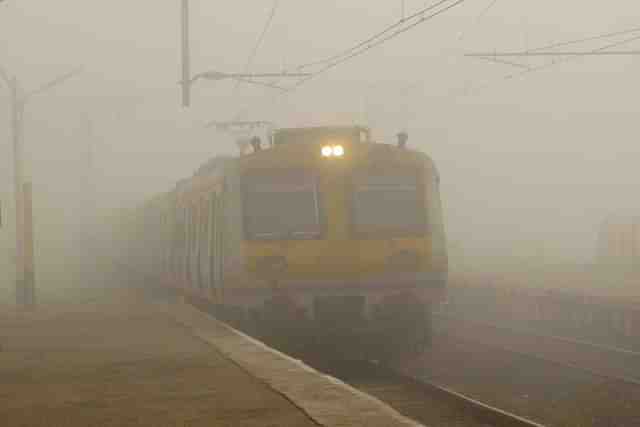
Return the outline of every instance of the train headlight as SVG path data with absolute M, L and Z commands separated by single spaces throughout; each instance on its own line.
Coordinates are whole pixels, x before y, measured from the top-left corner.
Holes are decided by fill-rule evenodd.
M 340 157 L 344 156 L 345 151 L 343 146 L 341 145 L 326 145 L 321 148 L 321 153 L 323 157 Z

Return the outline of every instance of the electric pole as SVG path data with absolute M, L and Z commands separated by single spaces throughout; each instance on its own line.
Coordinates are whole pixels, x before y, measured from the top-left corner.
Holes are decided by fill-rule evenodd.
M 24 239 L 23 243 L 24 259 L 23 288 L 23 304 L 28 307 L 33 308 L 36 303 L 35 280 L 34 240 L 33 206 L 32 187 L 32 183 L 28 182 L 23 185 L 22 197 L 24 220 Z
M 15 234 L 16 240 L 16 250 L 15 257 L 16 261 L 15 284 L 17 305 L 28 305 L 25 283 L 24 233 L 23 185 L 22 154 L 22 136 L 24 112 L 24 100 L 17 79 L 14 77 L 9 80 L 11 112 L 11 130 L 13 146 L 14 162 L 14 189 L 16 224 Z
M 32 206 L 32 186 L 30 182 L 24 184 L 23 156 L 24 116 L 26 104 L 32 96 L 42 93 L 60 84 L 76 74 L 78 69 L 52 80 L 31 92 L 25 92 L 20 86 L 16 77 L 11 77 L 0 67 L 0 76 L 9 87 L 10 95 L 11 123 L 11 134 L 14 158 L 14 188 L 16 223 L 16 251 L 15 255 L 16 261 L 16 275 L 15 279 L 16 295 L 16 302 L 17 306 L 31 307 L 35 306 L 35 271 L 34 248 L 33 211 Z
M 181 39 L 182 61 L 182 79 L 181 83 L 182 87 L 182 103 L 183 107 L 189 107 L 191 102 L 190 98 L 191 80 L 190 61 L 189 18 L 189 0 L 181 0 Z
M 81 241 L 80 246 L 83 252 L 90 262 L 94 262 L 94 242 L 92 238 L 96 224 L 96 204 L 94 174 L 94 134 L 92 122 L 88 116 L 86 118 L 87 148 L 85 162 L 86 160 L 86 171 L 83 194 L 80 199 L 84 202 L 84 206 L 79 210 L 82 212 L 81 235 Z M 84 264 L 88 263 L 86 258 Z

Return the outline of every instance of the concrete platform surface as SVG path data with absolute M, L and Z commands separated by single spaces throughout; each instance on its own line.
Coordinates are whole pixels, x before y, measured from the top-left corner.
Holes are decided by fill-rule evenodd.
M 32 315 L 6 311 L 0 313 L 0 426 L 60 427 L 117 426 L 316 426 L 308 416 L 284 397 L 234 364 L 210 345 L 194 336 L 190 332 L 153 306 L 143 303 L 112 301 L 108 303 L 88 303 L 80 307 L 73 305 L 51 309 L 42 308 Z
M 0 426 L 284 426 L 412 426 L 417 425 L 384 404 L 275 351 L 184 304 L 150 303 L 125 293 L 74 304 L 59 304 L 53 307 L 44 307 L 31 314 L 3 309 L 0 314 Z
M 285 396 L 308 414 L 314 421 L 323 426 L 344 426 L 385 427 L 394 426 L 413 427 L 421 425 L 402 415 L 386 404 L 334 378 L 321 373 L 227 326 L 186 304 L 172 304 L 165 307 L 168 314 L 187 327 L 192 329 L 194 334 L 213 345 L 222 353 L 248 372 Z

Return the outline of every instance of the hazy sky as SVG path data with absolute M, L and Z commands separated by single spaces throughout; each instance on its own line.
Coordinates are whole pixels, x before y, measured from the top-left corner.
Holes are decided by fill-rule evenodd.
M 608 213 L 639 210 L 640 154 L 637 143 L 637 77 L 640 70 L 640 57 L 590 57 L 507 81 L 502 78 L 516 69 L 463 58 L 464 52 L 520 49 L 640 26 L 640 4 L 636 1 L 587 2 L 576 0 L 498 0 L 492 8 L 481 14 L 493 0 L 468 0 L 453 10 L 320 77 L 288 97 L 275 96 L 270 90 L 241 86 L 236 92 L 230 82 L 200 82 L 195 85 L 193 107 L 185 111 L 179 107 L 179 0 L 119 0 L 7 0 L 0 4 L 0 63 L 29 89 L 80 65 L 85 70 L 64 85 L 35 99 L 28 105 L 26 142 L 40 208 L 44 209 L 38 223 L 71 223 L 85 168 L 87 140 L 94 144 L 96 184 L 102 207 L 131 202 L 167 188 L 215 153 L 235 151 L 230 138 L 202 127 L 207 120 L 236 118 L 275 120 L 280 126 L 361 122 L 371 125 L 379 139 L 390 139 L 401 127 L 409 129 L 410 143 L 431 154 L 441 171 L 449 237 L 467 249 L 469 254 L 509 254 L 513 244 L 537 242 L 550 254 L 586 260 L 591 255 L 596 228 Z M 399 19 L 401 0 L 345 1 L 280 0 L 276 15 L 253 64 L 252 71 L 277 70 L 334 54 Z M 271 8 L 272 0 L 191 1 L 193 70 L 241 71 Z M 0 199 L 10 199 L 11 185 L 7 91 L 0 87 Z M 427 1 L 405 0 L 408 13 L 425 5 Z M 626 47 L 640 48 L 640 41 Z

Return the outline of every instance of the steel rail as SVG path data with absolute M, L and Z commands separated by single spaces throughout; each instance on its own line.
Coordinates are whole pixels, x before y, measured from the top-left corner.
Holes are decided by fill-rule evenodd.
M 546 356 L 517 349 L 506 345 L 494 344 L 483 342 L 480 338 L 476 339 L 463 337 L 447 331 L 447 336 L 462 341 L 468 342 L 490 348 L 494 348 L 524 357 L 584 372 L 592 376 L 632 385 L 636 386 L 640 386 L 640 378 L 624 375 L 607 373 L 600 370 L 574 363 L 563 361 Z M 591 343 L 553 335 L 547 335 L 534 332 L 528 330 L 493 324 L 489 322 L 461 319 L 453 316 L 433 315 L 438 318 L 452 318 L 458 322 L 475 324 L 484 327 L 499 330 L 506 330 L 512 333 L 518 333 L 568 344 L 590 348 L 618 355 L 636 357 L 640 366 L 640 353 L 628 350 Z
M 444 398 L 449 399 L 463 405 L 469 406 L 477 416 L 490 425 L 521 427 L 542 427 L 543 425 L 528 419 L 492 406 L 440 385 L 434 383 L 421 380 L 413 380 L 422 387 L 428 387 L 431 392 L 440 394 Z
M 324 372 L 393 406 L 390 400 L 396 401 L 396 397 L 403 398 L 402 394 L 391 399 L 381 395 L 380 389 L 395 387 L 404 391 L 405 395 L 409 395 L 407 388 L 415 390 L 424 395 L 424 400 L 434 399 L 460 409 L 462 414 L 470 415 L 473 420 L 483 425 L 488 425 L 506 427 L 542 427 L 544 425 L 490 405 L 438 384 L 401 373 L 386 365 L 363 360 L 355 361 L 334 361 L 322 360 L 317 364 L 310 360 L 302 358 L 304 362 L 315 369 Z M 431 423 L 427 416 L 417 417 L 399 407 L 393 407 L 400 413 L 419 422 Z M 354 371 L 359 379 L 353 379 Z
M 399 372 L 387 365 L 365 360 L 338 360 L 325 358 L 315 353 L 308 355 L 294 355 L 309 366 L 348 384 L 383 401 L 404 415 L 419 422 L 429 422 L 421 417 L 417 417 L 391 404 L 387 398 L 380 396 L 375 389 L 388 388 L 395 386 L 404 391 L 408 386 L 424 395 L 424 400 L 433 399 L 444 402 L 461 409 L 461 415 L 469 415 L 481 425 L 490 425 L 504 427 L 544 427 L 544 425 L 490 405 L 438 384 L 409 376 Z M 187 300 L 197 309 L 213 317 L 211 312 Z M 403 395 L 393 395 L 394 398 L 403 398 Z M 225 322 L 231 329 L 235 328 Z M 354 373 L 358 379 L 353 379 Z M 405 396 L 410 393 L 405 391 Z
M 433 317 L 442 319 L 447 318 L 457 321 L 478 324 L 497 329 L 507 330 L 511 332 L 535 336 L 552 340 L 560 341 L 592 348 L 604 351 L 638 357 L 640 360 L 640 352 L 624 348 L 611 346 L 573 338 L 556 335 L 540 333 L 532 329 L 522 328 L 518 328 L 510 326 L 499 325 L 488 321 L 473 319 L 465 319 L 454 315 L 444 314 L 435 314 L 434 312 Z

